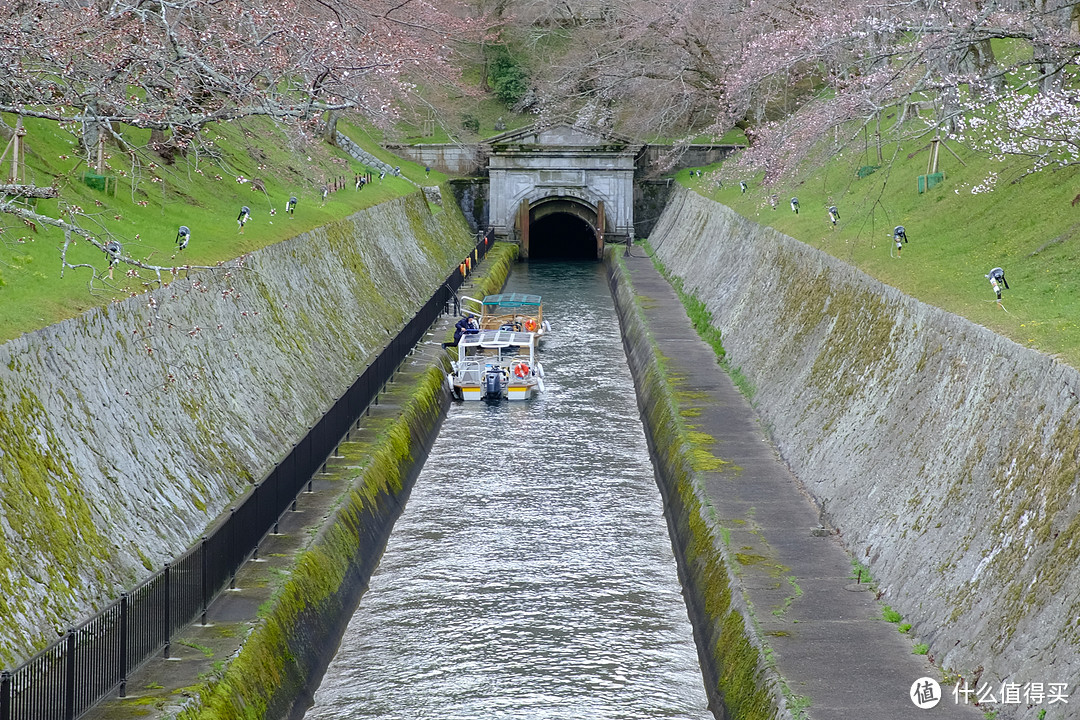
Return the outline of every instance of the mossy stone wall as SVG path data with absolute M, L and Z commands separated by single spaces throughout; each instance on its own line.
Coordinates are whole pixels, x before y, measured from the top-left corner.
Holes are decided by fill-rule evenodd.
M 1014 343 L 964 319 L 910 298 L 836 259 L 686 190 L 674 192 L 650 239 L 665 267 L 708 307 L 722 336 L 728 360 L 756 389 L 753 401 L 783 457 L 820 506 L 856 559 L 870 567 L 888 602 L 913 624 L 912 635 L 928 645 L 937 665 L 969 677 L 981 665 L 983 682 L 1069 682 L 1065 669 L 1080 662 L 1080 596 L 1068 589 L 1080 586 L 1080 501 L 1075 490 L 1080 463 L 1080 372 L 1053 359 Z
M 472 248 L 474 239 L 457 207 L 433 215 L 418 192 L 249 255 L 242 268 L 184 274 L 163 287 L 21 337 L 0 346 L 0 621 L 0 663 L 11 667 L 183 551 L 253 483 L 258 482 L 314 424 Z
M 639 179 L 634 183 L 634 229 L 636 237 L 646 237 L 650 236 L 656 223 L 660 216 L 675 183 L 670 178 L 657 180 Z
M 448 182 L 458 206 L 464 214 L 471 228 L 475 230 L 487 230 L 490 224 L 490 201 L 489 184 L 487 178 L 458 178 Z

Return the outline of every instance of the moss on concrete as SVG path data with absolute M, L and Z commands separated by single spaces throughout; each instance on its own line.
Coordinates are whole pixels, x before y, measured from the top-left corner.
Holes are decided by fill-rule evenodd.
M 1080 651 L 1079 602 L 1066 597 L 1080 566 L 1080 507 L 1075 490 L 1080 470 L 1080 409 L 1077 371 L 909 297 L 770 229 L 743 220 L 725 208 L 687 195 L 676 196 L 662 233 L 655 237 L 661 256 L 687 284 L 701 292 L 725 332 L 728 354 L 748 367 L 762 386 L 755 403 L 783 458 L 824 508 L 849 549 L 873 567 L 890 602 L 912 621 L 913 636 L 927 641 L 940 665 L 969 673 L 983 665 L 983 683 L 1040 676 L 1050 662 L 1073 664 Z M 702 236 L 701 216 L 712 217 Z M 959 278 L 969 271 L 959 267 L 952 271 Z
M 20 549 L 7 544 L 0 545 L 0 576 L 17 585 L 0 594 L 0 617 L 8 620 L 5 633 L 0 638 L 0 657 L 9 664 L 27 644 L 37 649 L 47 644 L 45 639 L 27 637 L 16 620 L 28 610 L 20 602 L 20 593 L 10 591 L 29 582 L 47 585 L 47 613 L 58 631 L 64 631 L 72 621 L 65 618 L 65 607 L 76 589 L 89 580 L 81 572 L 111 559 L 113 545 L 99 530 L 100 518 L 78 488 L 78 479 L 75 469 L 57 449 L 60 445 L 47 420 L 45 408 L 38 397 L 24 388 L 12 403 L 0 385 L 0 405 L 12 407 L 11 413 L 0 413 L 0 502 L 3 506 L 5 522 L 16 536 L 47 550 L 48 567 L 28 566 Z
M 472 248 L 473 235 L 454 207 L 433 217 L 420 192 L 387 202 L 252 254 L 241 270 L 194 272 L 162 288 L 10 342 L 0 369 L 0 524 L 8 529 L 0 546 L 0 622 L 10 629 L 0 640 L 0 662 L 15 664 L 56 639 L 58 634 L 177 554 L 276 462 L 281 446 L 293 443 L 372 355 Z M 138 486 L 141 496 L 121 490 Z M 185 328 L 202 327 L 190 337 Z
M 474 278 L 474 292 L 482 298 L 486 295 L 498 293 L 504 286 L 512 265 L 518 259 L 520 248 L 516 243 L 497 242 L 492 245 L 484 259 L 485 271 L 482 276 Z

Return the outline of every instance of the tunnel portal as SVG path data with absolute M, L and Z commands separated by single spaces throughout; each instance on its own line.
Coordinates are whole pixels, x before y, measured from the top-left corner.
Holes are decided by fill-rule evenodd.
M 604 242 L 626 242 L 633 238 L 633 206 L 636 159 L 644 146 L 627 138 L 585 127 L 557 122 L 551 125 L 540 124 L 506 133 L 489 139 L 488 165 L 490 204 L 488 220 L 490 230 L 497 239 L 519 243 L 523 259 L 562 258 L 598 258 L 602 256 Z
M 597 233 L 586 221 L 567 213 L 556 213 L 548 216 L 531 227 L 529 260 L 568 259 L 597 259 Z
M 603 246 L 601 233 L 597 230 L 598 216 L 595 210 L 581 203 L 564 199 L 556 199 L 531 207 L 527 237 L 526 255 L 530 260 L 567 259 L 597 259 L 601 256 Z

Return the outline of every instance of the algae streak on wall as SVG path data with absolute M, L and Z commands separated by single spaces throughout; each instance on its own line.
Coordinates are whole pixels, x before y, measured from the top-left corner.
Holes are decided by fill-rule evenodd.
M 919 642 L 927 642 L 938 666 L 969 676 L 983 665 L 983 681 L 1075 682 L 1080 639 L 1080 501 L 1074 493 L 1080 461 L 1080 372 L 947 312 L 916 301 L 833 258 L 686 190 L 674 195 L 651 238 L 661 261 L 707 306 L 723 336 L 728 360 L 758 388 L 753 400 L 784 458 L 819 503 L 855 558 L 871 567 L 888 603 L 902 612 Z
M 4 543 L 0 558 L 0 662 L 10 665 L 51 640 L 125 588 L 185 550 L 219 514 L 272 468 L 321 416 L 471 248 L 472 237 L 456 207 L 432 216 L 420 193 L 375 207 L 249 256 L 241 270 L 193 273 L 166 286 L 0 345 L 0 517 Z

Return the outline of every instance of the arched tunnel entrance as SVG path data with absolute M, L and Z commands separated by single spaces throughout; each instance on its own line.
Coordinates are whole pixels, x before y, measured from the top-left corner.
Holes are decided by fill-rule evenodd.
M 585 204 L 561 197 L 534 205 L 529 210 L 528 246 L 525 250 L 529 261 L 560 259 L 598 259 L 602 251 L 596 226 L 598 213 Z
M 550 214 L 530 227 L 530 237 L 529 260 L 568 259 L 597 259 L 597 243 L 595 231 L 591 225 L 581 218 L 565 213 Z

